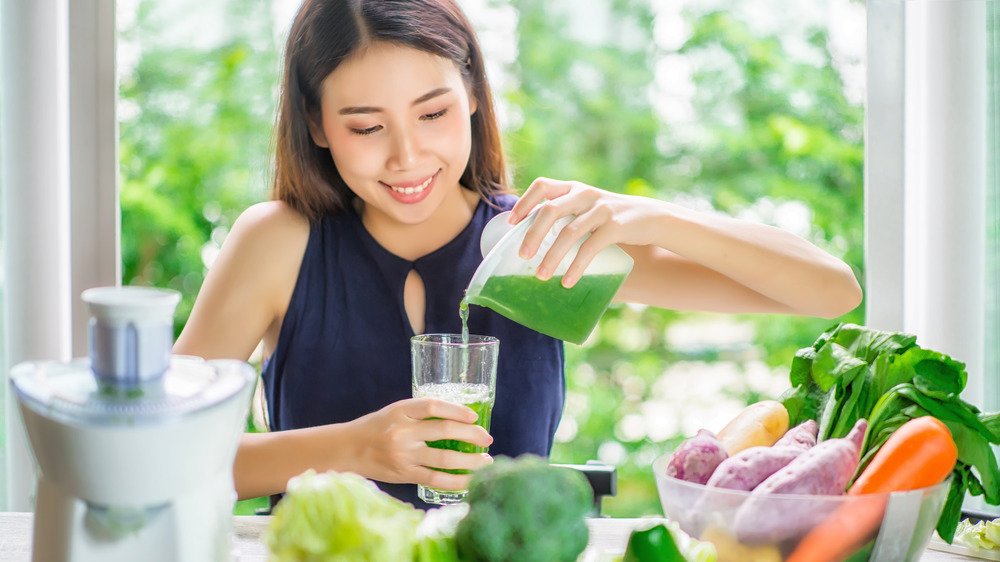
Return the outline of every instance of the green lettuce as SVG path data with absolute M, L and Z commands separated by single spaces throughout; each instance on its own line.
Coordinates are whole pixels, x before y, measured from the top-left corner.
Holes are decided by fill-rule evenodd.
M 971 524 L 969 520 L 965 519 L 959 524 L 955 537 L 956 541 L 962 543 L 975 549 L 986 550 L 1000 550 L 1000 520 L 984 521 L 975 524 Z
M 469 506 L 466 502 L 445 506 L 427 511 L 416 532 L 417 540 L 414 551 L 413 562 L 459 562 L 455 538 L 456 530 L 459 523 L 468 514 Z
M 318 474 L 311 470 L 290 480 L 285 497 L 275 508 L 273 517 L 264 536 L 264 541 L 271 553 L 271 562 L 375 562 L 412 560 L 416 542 L 416 532 L 423 514 L 411 506 L 382 492 L 371 482 L 356 474 L 331 472 Z

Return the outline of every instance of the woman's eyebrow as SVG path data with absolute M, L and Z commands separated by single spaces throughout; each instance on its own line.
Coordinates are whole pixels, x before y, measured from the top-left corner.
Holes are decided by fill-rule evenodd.
M 337 112 L 341 115 L 365 114 L 370 113 L 378 113 L 384 111 L 382 108 L 370 106 L 352 106 L 342 108 Z M 420 96 L 413 101 L 411 105 L 415 106 L 422 103 L 451 91 L 451 88 L 445 87 L 441 87 L 430 91 Z

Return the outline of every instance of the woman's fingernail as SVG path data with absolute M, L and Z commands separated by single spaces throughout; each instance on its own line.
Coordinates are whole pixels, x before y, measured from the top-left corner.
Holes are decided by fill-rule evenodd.
M 576 280 L 574 277 L 568 276 L 564 276 L 562 280 L 562 286 L 565 288 L 570 288 L 575 284 Z

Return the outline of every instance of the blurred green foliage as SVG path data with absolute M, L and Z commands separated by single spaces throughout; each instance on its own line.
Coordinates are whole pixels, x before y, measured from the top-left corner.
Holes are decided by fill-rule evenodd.
M 510 5 L 517 11 L 517 58 L 508 69 L 515 82 L 499 94 L 513 118 L 505 133 L 516 184 L 523 189 L 537 176 L 577 180 L 612 190 L 670 199 L 775 223 L 781 208 L 805 209 L 810 227 L 806 237 L 844 259 L 863 277 L 862 116 L 861 104 L 848 99 L 823 26 L 783 29 L 812 50 L 810 60 L 798 60 L 783 49 L 783 37 L 757 31 L 736 12 L 690 7 L 680 16 L 690 33 L 673 50 L 655 46 L 652 0 L 602 0 L 604 16 L 591 23 L 604 29 L 581 30 L 571 3 L 489 0 L 494 5 Z M 221 244 L 229 225 L 244 208 L 266 197 L 270 133 L 280 65 L 267 1 L 224 0 L 226 22 L 219 41 L 208 47 L 153 40 L 167 25 L 161 3 L 142 0 L 134 25 L 122 31 L 124 41 L 139 48 L 136 65 L 122 77 L 121 154 L 124 282 L 177 288 L 185 295 L 177 317 L 182 326 L 205 273 L 205 262 Z M 701 424 L 715 430 L 743 404 L 773 396 L 787 385 L 787 366 L 795 350 L 812 342 L 833 320 L 762 315 L 737 317 L 622 306 L 611 309 L 585 346 L 567 345 L 567 405 L 552 459 L 562 462 L 611 461 L 619 466 L 619 496 L 604 502 L 606 515 L 629 516 L 660 512 L 649 464 Z M 656 107 L 655 68 L 665 58 L 684 61 L 691 69 L 690 119 L 683 123 L 662 119 Z M 860 323 L 864 318 L 861 306 L 844 319 Z M 711 335 L 699 344 L 695 334 Z
M 219 32 L 220 41 L 211 47 L 186 46 L 167 41 L 160 44 L 154 39 L 162 29 L 176 28 L 162 2 L 141 1 L 134 27 L 120 31 L 122 41 L 139 50 L 136 66 L 120 79 L 120 141 L 123 283 L 174 288 L 184 295 L 176 316 L 181 326 L 189 314 L 205 272 L 204 258 L 220 245 L 230 225 L 244 208 L 266 197 L 266 183 L 278 68 L 278 53 L 273 34 L 268 1 L 226 2 L 227 32 Z
M 601 22 L 617 41 L 595 43 L 572 37 L 573 19 L 555 3 L 513 0 L 519 14 L 516 73 L 521 86 L 506 97 L 523 112 L 523 125 L 507 133 L 518 186 L 524 186 L 537 176 L 573 179 L 614 190 L 671 199 L 681 194 L 706 199 L 716 209 L 735 215 L 759 202 L 801 202 L 812 211 L 810 240 L 844 258 L 861 278 L 863 263 L 862 107 L 845 99 L 843 82 L 831 58 L 825 28 L 805 29 L 805 39 L 821 56 L 822 64 L 792 60 L 781 50 L 781 37 L 761 36 L 729 11 L 689 11 L 685 16 L 691 34 L 675 53 L 654 48 L 654 20 L 648 0 L 616 0 L 610 3 L 610 19 Z M 636 311 L 623 307 L 608 312 L 598 333 L 583 347 L 567 346 L 567 391 L 571 397 L 564 420 L 575 416 L 576 434 L 571 441 L 557 444 L 552 457 L 565 462 L 582 462 L 603 456 L 619 459 L 619 496 L 604 502 L 606 515 L 631 516 L 659 511 L 649 462 L 672 448 L 682 435 L 655 438 L 623 435 L 619 424 L 628 418 L 648 425 L 666 413 L 648 407 L 655 399 L 656 384 L 673 363 L 692 359 L 692 352 L 673 349 L 664 337 L 670 327 L 697 316 L 662 310 Z M 769 316 L 746 318 L 755 327 L 754 350 L 695 350 L 702 360 L 743 365 L 756 354 L 770 365 L 787 366 L 796 349 L 810 344 L 833 320 Z M 694 125 L 681 130 L 657 118 L 649 95 L 657 60 L 664 56 L 684 56 L 692 67 Z M 769 397 L 746 384 L 735 396 L 746 403 Z M 863 322 L 861 307 L 846 318 Z M 683 394 L 691 389 L 678 383 L 670 391 Z M 606 443 L 611 453 L 599 454 Z

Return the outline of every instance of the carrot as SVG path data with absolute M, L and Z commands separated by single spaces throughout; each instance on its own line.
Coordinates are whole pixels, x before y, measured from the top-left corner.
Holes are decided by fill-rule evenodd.
M 826 519 L 807 534 L 792 553 L 786 562 L 839 562 L 845 560 L 867 542 L 878 528 L 883 518 L 887 503 L 887 495 L 882 494 L 845 497 L 843 504 Z
M 935 417 L 926 416 L 910 420 L 894 432 L 848 491 L 852 495 L 912 490 L 932 486 L 943 481 L 954 468 L 957 458 L 957 448 L 946 425 Z
M 892 434 L 848 491 L 849 498 L 827 519 L 807 534 L 786 562 L 832 562 L 844 560 L 873 537 L 881 524 L 888 498 L 887 493 L 914 490 L 935 485 L 943 481 L 954 468 L 957 458 L 957 448 L 947 427 L 936 418 L 925 416 L 908 421 Z

